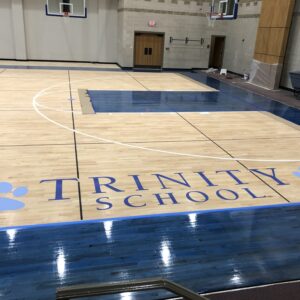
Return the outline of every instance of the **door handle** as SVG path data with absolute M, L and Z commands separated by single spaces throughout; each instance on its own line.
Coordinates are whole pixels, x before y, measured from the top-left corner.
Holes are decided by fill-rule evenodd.
M 144 48 L 144 55 L 152 55 L 152 48 Z

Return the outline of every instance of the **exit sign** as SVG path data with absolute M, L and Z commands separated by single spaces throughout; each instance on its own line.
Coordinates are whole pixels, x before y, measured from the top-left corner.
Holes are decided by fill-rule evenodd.
M 148 22 L 148 26 L 151 27 L 156 27 L 156 21 L 154 20 L 149 20 Z

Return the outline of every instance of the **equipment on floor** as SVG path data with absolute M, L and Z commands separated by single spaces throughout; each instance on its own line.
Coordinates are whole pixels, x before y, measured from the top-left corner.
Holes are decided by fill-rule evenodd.
M 294 90 L 294 94 L 295 96 L 299 96 L 300 94 L 300 71 L 295 71 L 297 72 L 290 72 L 290 76 L 292 84 Z

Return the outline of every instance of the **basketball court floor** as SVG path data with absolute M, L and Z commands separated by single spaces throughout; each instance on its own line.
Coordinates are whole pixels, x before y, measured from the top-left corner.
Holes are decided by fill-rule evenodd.
M 2 200 L 1 227 L 150 215 L 294 203 L 299 202 L 299 179 L 295 174 L 299 167 L 300 132 L 297 125 L 263 111 L 186 111 L 202 101 L 192 97 L 204 94 L 207 102 L 220 91 L 185 75 L 173 73 L 95 72 L 87 71 L 6 69 L 1 71 L 1 163 L 4 173 L 2 187 L 12 185 L 12 190 L 6 192 L 7 200 Z M 83 114 L 78 92 L 79 88 L 100 93 L 95 103 L 107 111 Z M 166 92 L 165 98 L 183 92 L 177 108 L 167 106 L 160 112 L 162 100 L 152 91 Z M 17 187 L 25 187 L 28 194 L 9 200 Z M 121 97 L 113 92 L 130 92 L 131 98 Z M 126 107 L 128 100 L 136 111 L 128 113 Z M 145 103 L 156 112 L 143 110 Z M 117 105 L 118 111 L 114 111 L 114 101 Z M 138 103 L 143 101 L 141 110 Z
M 149 237 L 149 247 L 156 251 L 150 241 L 157 229 L 157 238 L 163 238 L 162 226 L 168 227 L 183 245 L 195 236 L 192 232 L 179 229 L 187 227 L 185 218 L 189 216 L 189 230 L 195 229 L 196 220 L 205 223 L 211 216 L 220 217 L 225 223 L 215 233 L 215 239 L 227 228 L 226 218 L 244 212 L 246 221 L 254 210 L 261 220 L 277 226 L 280 232 L 287 227 L 289 217 L 281 221 L 286 210 L 298 210 L 300 189 L 300 147 L 299 114 L 298 110 L 209 78 L 203 72 L 129 72 L 121 70 L 117 66 L 69 65 L 35 65 L 30 68 L 15 68 L 7 62 L 2 62 L 0 73 L 0 159 L 1 163 L 0 202 L 0 220 L 1 232 L 7 234 L 10 243 L 2 236 L 4 250 L 12 247 L 16 235 L 26 235 L 21 239 L 40 239 L 40 245 L 34 244 L 35 251 L 25 255 L 33 256 L 39 250 L 53 253 L 46 259 L 58 263 L 51 280 L 43 278 L 49 285 L 43 288 L 37 273 L 34 280 L 44 293 L 52 293 L 57 281 L 61 284 L 82 282 L 83 277 L 67 280 L 60 275 L 66 271 L 63 261 L 68 259 L 67 254 L 61 255 L 64 243 L 79 243 L 68 248 L 81 249 L 81 255 L 90 250 L 83 232 L 95 235 L 94 227 L 104 223 L 104 233 L 110 241 L 113 224 L 123 224 L 124 235 L 117 233 L 120 240 L 129 234 L 136 252 L 141 250 Z M 3 295 L 14 295 L 13 299 L 21 299 L 20 289 L 13 289 L 8 264 L 3 274 Z M 137 273 L 118 274 L 117 279 L 132 279 L 144 272 L 141 268 Z M 99 254 L 110 262 L 114 257 L 108 248 Z M 12 263 L 18 271 L 18 258 L 6 257 L 5 264 Z M 240 287 L 252 281 L 234 281 L 230 287 Z M 167 256 L 173 257 L 167 245 L 158 244 Z M 219 283 L 206 290 L 229 288 Z M 114 246 L 127 253 L 118 243 L 116 232 Z M 292 280 L 283 274 L 275 280 Z M 16 276 L 26 281 L 25 274 L 16 272 Z M 116 279 L 110 271 L 105 280 Z M 82 235 L 73 236 L 79 225 Z M 173 267 L 164 260 L 165 271 Z M 105 273 L 87 279 L 95 281 Z M 241 219 L 236 228 L 246 226 Z M 269 283 L 273 280 L 264 278 L 260 283 Z M 42 228 L 55 233 L 41 233 Z M 54 236 L 61 233 L 61 243 Z M 131 228 L 140 228 L 135 234 Z M 144 257 L 152 257 L 149 251 Z M 183 277 L 182 282 L 191 282 Z M 175 271 L 171 277 L 177 279 Z M 87 262 L 82 261 L 83 266 L 87 266 Z M 190 245 L 188 250 L 196 249 Z M 128 263 L 128 257 L 123 260 Z

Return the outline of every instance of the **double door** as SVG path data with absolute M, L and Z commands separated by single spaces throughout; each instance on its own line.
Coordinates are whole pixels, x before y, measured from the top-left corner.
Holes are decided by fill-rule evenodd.
M 146 33 L 135 33 L 135 45 L 134 66 L 137 67 L 158 67 L 158 68 L 162 67 L 163 61 L 164 34 Z

